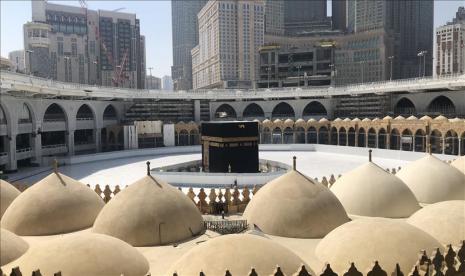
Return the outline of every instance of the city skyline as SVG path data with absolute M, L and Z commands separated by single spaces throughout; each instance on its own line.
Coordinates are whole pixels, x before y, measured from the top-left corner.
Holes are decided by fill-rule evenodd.
M 147 52 L 147 60 L 146 67 L 153 67 L 153 75 L 161 77 L 165 75 L 171 75 L 172 57 L 171 1 L 135 1 L 125 2 L 119 1 L 115 2 L 103 1 L 88 1 L 88 5 L 90 9 L 113 10 L 123 8 L 123 12 L 135 13 L 141 21 L 141 33 L 146 36 Z M 31 20 L 31 6 L 30 1 L 1 1 L 1 56 L 8 57 L 9 52 L 23 49 L 22 25 Z M 458 7 L 463 5 L 463 1 L 449 0 L 451 1 L 435 1 L 435 10 L 434 8 L 435 19 L 434 24 L 435 28 L 445 24 L 453 18 Z M 50 1 L 48 2 L 68 5 L 79 6 L 79 1 Z M 328 5 L 328 15 L 331 15 L 331 5 L 329 0 Z

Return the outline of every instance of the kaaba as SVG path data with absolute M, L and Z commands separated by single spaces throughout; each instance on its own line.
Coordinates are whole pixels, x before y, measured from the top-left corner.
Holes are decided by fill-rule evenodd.
M 206 122 L 201 124 L 202 163 L 203 169 L 207 172 L 257 173 L 259 169 L 259 157 L 258 153 L 259 131 L 257 122 Z

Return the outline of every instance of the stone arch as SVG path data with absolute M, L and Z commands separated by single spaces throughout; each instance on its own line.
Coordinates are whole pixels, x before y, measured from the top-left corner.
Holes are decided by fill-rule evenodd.
M 262 143 L 265 144 L 271 144 L 271 131 L 269 127 L 264 127 L 262 131 Z
M 326 109 L 323 104 L 318 101 L 313 101 L 309 103 L 305 106 L 305 107 L 302 114 L 302 117 L 324 117 L 328 116 L 327 110 Z
M 243 118 L 250 118 L 248 119 L 254 118 L 258 118 L 265 117 L 265 114 L 262 108 L 262 107 L 255 103 L 250 103 L 252 104 L 247 105 L 243 112 Z
M 465 153 L 465 130 L 460 137 L 461 142 L 460 145 L 460 155 L 464 155 Z
M 330 133 L 330 144 L 333 145 L 338 145 L 338 131 L 336 127 L 332 127 Z
M 45 109 L 43 118 L 43 122 L 52 121 L 63 121 L 68 122 L 68 115 L 65 110 L 62 106 L 56 103 L 52 103 Z
M 367 146 L 370 148 L 376 148 L 377 146 L 377 137 L 376 130 L 374 128 L 370 128 L 368 131 L 367 136 Z
M 348 131 L 347 136 L 348 142 L 347 140 L 347 145 L 350 146 L 354 147 L 356 145 L 355 141 L 356 135 L 355 129 L 354 127 L 350 127 Z
M 443 115 L 447 117 L 451 117 L 455 116 L 456 112 L 455 106 L 453 102 L 447 97 L 442 95 L 433 99 L 429 104 L 427 110 L 429 114 L 434 115 Z
M 401 115 L 406 117 L 412 115 L 416 114 L 416 108 L 413 102 L 409 99 L 405 97 L 404 97 L 397 101 L 397 102 L 394 108 L 394 114 L 397 115 Z
M 358 139 L 357 144 L 358 142 L 357 146 L 360 147 L 365 147 L 366 145 L 366 132 L 364 128 L 361 128 L 358 130 L 358 134 L 357 141 Z
M 118 114 L 116 109 L 112 104 L 108 104 L 105 108 L 103 114 L 103 120 L 118 120 Z
M 18 124 L 26 123 L 30 123 L 35 124 L 35 116 L 32 108 L 31 107 L 28 103 L 24 102 L 21 110 L 18 114 L 19 114 L 18 120 Z
M 199 145 L 200 143 L 200 137 L 199 132 L 197 128 L 193 128 L 189 133 L 189 144 L 192 145 Z
M 295 143 L 302 144 L 306 143 L 306 139 L 305 134 L 306 136 L 305 129 L 301 126 L 300 126 L 296 128 L 295 133 Z
M 215 119 L 232 120 L 238 119 L 237 118 L 237 114 L 235 110 L 231 105 L 224 103 L 225 104 L 221 104 L 216 110 L 214 115 Z
M 183 129 L 179 132 L 178 137 L 178 145 L 181 146 L 185 146 L 189 145 L 189 132 L 185 129 Z
M 387 147 L 387 139 L 388 135 L 386 129 L 382 128 L 380 128 L 378 132 L 377 138 L 378 140 L 378 148 L 382 149 L 386 149 Z
M 400 133 L 398 129 L 394 128 L 391 130 L 390 137 L 390 149 L 396 150 L 400 149 Z
M 431 131 L 430 138 L 430 142 L 432 153 L 436 153 L 438 154 L 442 153 L 443 146 L 442 139 L 442 135 L 441 131 L 435 129 Z
M 317 130 L 315 127 L 312 126 L 308 128 L 307 133 L 307 143 L 312 144 L 317 144 L 318 139 Z
M 414 138 L 414 142 L 415 146 L 414 147 L 414 151 L 419 152 L 425 152 L 426 150 L 426 134 L 424 130 L 422 129 L 418 129 L 415 133 Z
M 284 119 L 287 118 L 295 118 L 295 112 L 291 105 L 285 102 L 281 102 L 274 107 L 272 111 L 272 117 L 273 119 L 278 118 Z
M 458 155 L 459 151 L 459 138 L 457 133 L 453 130 L 449 130 L 445 135 L 444 140 L 444 152 L 445 154 L 454 155 Z
M 96 117 L 95 114 L 94 110 L 87 104 L 82 104 L 78 109 L 76 113 L 76 120 L 95 120 Z
M 321 144 L 329 144 L 329 135 L 328 128 L 324 126 L 323 126 L 318 129 L 318 143 Z
M 341 127 L 338 132 L 339 141 L 338 145 L 342 146 L 346 146 L 347 144 L 347 132 L 345 128 L 343 127 Z
M 7 123 L 11 120 L 8 118 L 7 119 L 7 115 L 2 105 L 0 105 L 0 124 L 9 124 Z
M 413 149 L 413 134 L 411 130 L 409 129 L 404 129 L 402 132 L 400 139 L 401 139 L 400 142 L 401 149 L 405 151 L 412 151 Z
M 294 143 L 294 132 L 292 128 L 290 127 L 286 127 L 283 131 L 283 144 L 290 144 Z
M 281 128 L 277 127 L 276 126 L 273 130 L 272 128 L 271 136 L 272 140 L 271 138 L 273 144 L 282 144 L 283 141 L 282 136 L 282 132 Z

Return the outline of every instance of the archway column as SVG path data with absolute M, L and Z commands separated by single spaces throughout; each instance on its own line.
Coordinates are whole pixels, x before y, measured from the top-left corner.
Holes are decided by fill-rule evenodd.
M 102 148 L 101 137 L 101 128 L 98 128 L 94 130 L 94 136 L 95 142 L 96 152 L 101 152 Z
M 316 131 L 316 144 L 320 144 L 319 137 L 320 139 L 319 134 L 320 136 L 319 131 L 319 127 Z
M 74 130 L 69 130 L 67 133 L 67 139 L 68 155 L 73 156 L 75 154 L 74 139 Z
M 444 134 L 441 138 L 442 142 L 442 154 L 445 154 L 445 148 L 446 142 L 445 144 L 446 140 L 445 142 L 445 136 Z
M 376 148 L 379 148 L 379 131 L 377 132 L 375 131 L 376 134 L 375 143 Z
M 36 131 L 35 137 L 33 134 L 32 139 L 32 143 L 34 154 L 33 158 L 32 159 L 33 163 L 35 163 L 41 165 L 42 148 L 41 139 L 41 134 L 37 132 Z
M 6 152 L 8 153 L 8 162 L 6 168 L 7 171 L 16 171 L 17 169 L 16 150 L 16 134 L 12 134 L 9 136 L 5 137 Z
M 458 156 L 461 156 L 462 154 L 462 140 L 460 136 L 458 139 Z
M 412 136 L 412 150 L 414 153 L 416 145 L 415 139 L 416 141 L 416 137 L 414 133 Z

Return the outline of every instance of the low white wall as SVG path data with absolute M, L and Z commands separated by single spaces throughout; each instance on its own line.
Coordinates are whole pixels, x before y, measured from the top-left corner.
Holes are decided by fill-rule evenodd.
M 90 162 L 110 160 L 123 158 L 177 154 L 200 153 L 202 148 L 199 146 L 177 146 L 175 147 L 165 147 L 149 149 L 128 150 L 75 156 L 60 158 L 58 161 L 65 164 L 76 164 Z M 258 146 L 260 151 L 311 151 L 362 156 L 368 156 L 368 152 L 369 148 L 355 147 L 329 145 L 311 144 L 262 144 Z M 373 157 L 381 157 L 387 159 L 397 159 L 409 161 L 416 160 L 426 155 L 424 154 L 426 153 L 395 150 L 377 149 L 373 149 Z M 457 156 L 451 155 L 435 154 L 436 157 L 445 160 L 457 159 Z

